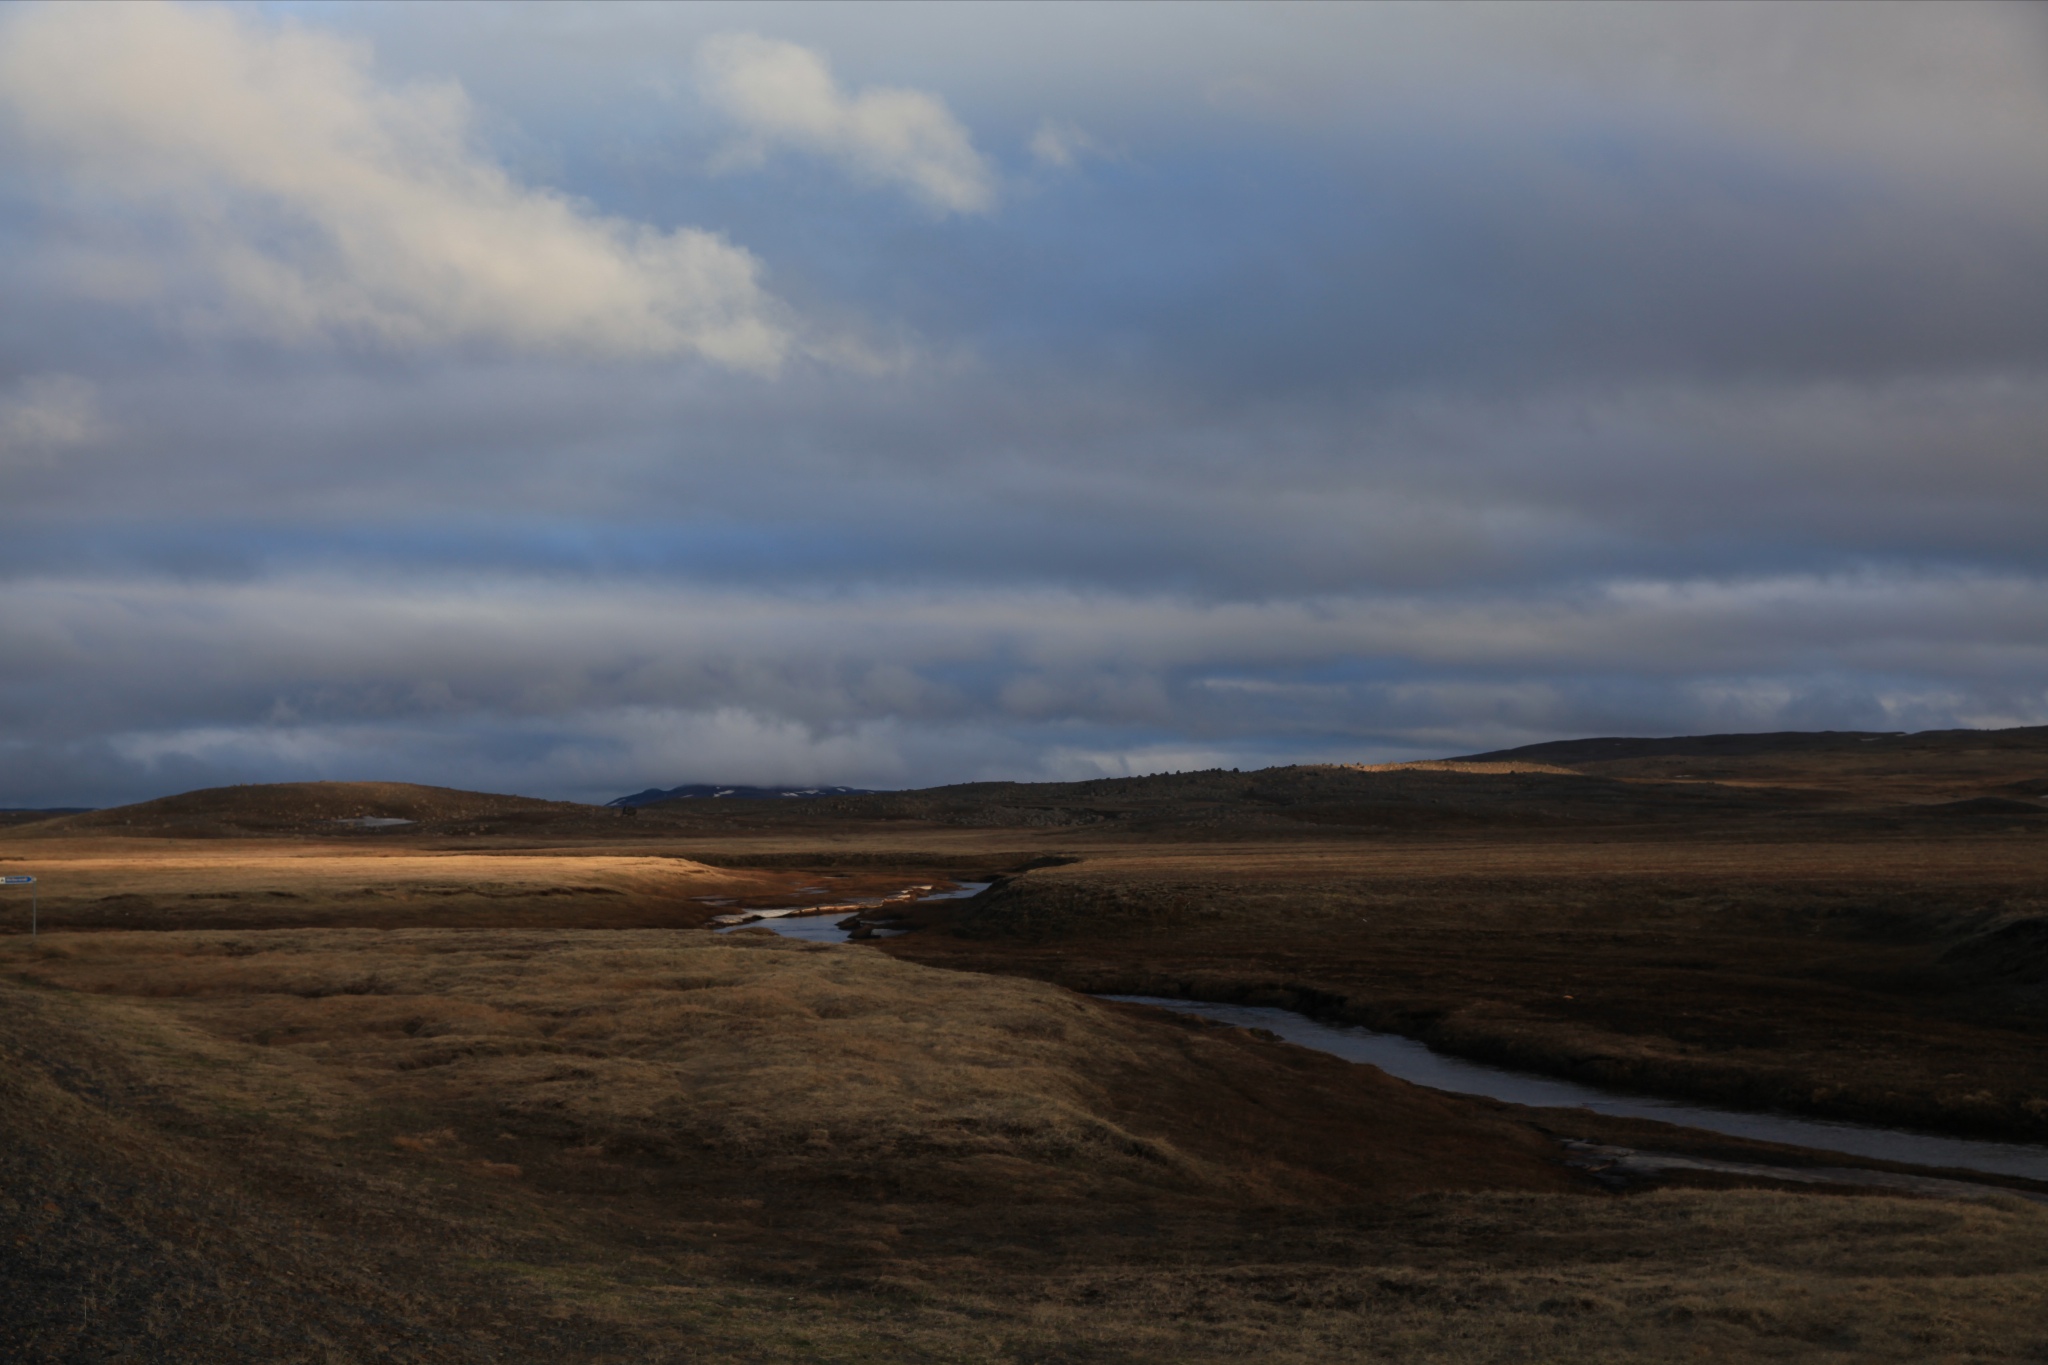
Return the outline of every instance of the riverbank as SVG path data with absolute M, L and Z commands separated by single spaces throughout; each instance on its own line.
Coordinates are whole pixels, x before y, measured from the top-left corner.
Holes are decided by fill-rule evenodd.
M 1000 977 L 928 971 L 867 949 L 693 931 L 347 930 L 66 934 L 0 944 L 0 1222 L 11 1235 L 0 1265 L 0 1353 L 17 1360 L 142 1357 L 169 1362 L 381 1358 L 413 1364 L 698 1361 L 1424 1361 L 1770 1359 L 1883 1361 L 2027 1359 L 2048 1285 L 2048 1210 L 2027 1203 L 1694 1187 L 1615 1195 L 1505 1107 L 1445 1098 L 1234 1028 L 1205 1028 Z
M 1608 1091 L 1443 1057 L 1410 1040 L 1349 1026 L 1331 1025 L 1279 1008 L 1205 1003 L 1159 997 L 1105 996 L 1235 1027 L 1264 1031 L 1277 1039 L 1378 1068 L 1395 1078 L 1448 1093 L 1479 1096 L 1538 1113 L 1536 1120 L 1548 1130 L 1652 1142 L 1663 1151 L 1659 1156 L 1613 1147 L 1614 1160 L 1636 1159 L 1620 1168 L 1640 1175 L 1691 1168 L 1757 1176 L 1814 1166 L 1814 1153 L 1835 1153 L 1872 1163 L 1866 1170 L 1887 1172 L 1904 1180 L 1928 1180 L 1928 1172 L 1971 1172 L 1979 1193 L 2007 1188 L 2048 1203 L 2048 1147 L 1951 1138 L 1859 1125 L 1814 1122 L 1783 1115 L 1716 1109 L 1653 1097 Z M 1874 1186 L 1936 1193 L 1959 1182 L 1936 1179 L 1922 1186 L 1872 1180 Z M 1703 1133 L 1738 1140 L 1711 1154 L 1700 1146 Z M 1644 1121 L 1640 1128 L 1602 1126 L 1596 1118 Z M 1834 1183 L 1856 1183 L 1852 1175 L 1837 1175 Z M 1599 1146 L 1569 1137 L 1566 1145 Z M 1984 1175 L 2011 1179 L 1981 1183 Z M 1671 1128 L 1697 1130 L 1674 1135 Z
M 1097 847 L 1078 864 L 1029 871 L 888 946 L 893 954 L 934 965 L 1034 976 L 1092 994 L 1150 995 L 1271 1006 L 1417 1039 L 1444 1054 L 1589 1084 L 1732 1107 L 2008 1141 L 2048 1142 L 2048 959 L 2024 931 L 2048 920 L 2048 840 L 2028 837 L 1762 844 L 1713 840 L 1320 846 Z

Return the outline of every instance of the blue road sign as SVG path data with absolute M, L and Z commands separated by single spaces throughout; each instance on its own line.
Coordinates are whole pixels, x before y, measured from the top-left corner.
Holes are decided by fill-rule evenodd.
M 9 875 L 0 878 L 0 884 L 8 885 L 31 884 L 37 880 L 32 876 L 22 875 Z

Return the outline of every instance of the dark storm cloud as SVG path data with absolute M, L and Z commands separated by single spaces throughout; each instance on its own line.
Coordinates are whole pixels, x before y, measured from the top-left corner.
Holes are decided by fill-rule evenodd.
M 681 779 L 912 782 L 1456 751 L 1586 731 L 2026 723 L 2048 718 L 2041 682 L 2048 412 L 2047 70 L 2038 15 L 2015 8 L 1109 8 L 1088 52 L 1072 52 L 1061 11 L 510 7 L 458 25 L 431 8 L 315 7 L 15 12 L 5 25 L 0 342 L 0 802 L 108 800 L 212 780 L 309 775 L 405 777 L 591 796 Z

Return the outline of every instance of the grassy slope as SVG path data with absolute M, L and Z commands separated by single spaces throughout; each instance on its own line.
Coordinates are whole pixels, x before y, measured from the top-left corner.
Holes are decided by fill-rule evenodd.
M 863 949 L 798 950 L 558 928 L 618 922 L 619 896 L 542 894 L 630 881 L 624 861 L 685 852 L 742 897 L 1021 864 L 1033 852 L 1079 853 L 967 908 L 978 937 L 927 929 L 888 950 L 1051 977 L 1136 965 L 1204 995 L 1303 983 L 1469 1049 L 1520 1048 L 1554 1068 L 1655 1065 L 1680 1089 L 1713 1068 L 1806 1083 L 1855 1062 L 1932 1094 L 1960 1126 L 2019 1123 L 2040 1083 L 2038 943 L 2046 840 L 2023 808 L 1942 810 L 1978 798 L 2031 802 L 2044 771 L 2027 735 L 1901 747 L 1713 756 L 1718 772 L 1430 773 L 1302 769 L 795 803 L 609 814 L 461 804 L 395 838 L 294 827 L 324 812 L 246 790 L 223 806 L 173 809 L 154 825 L 37 826 L 0 833 L 0 858 L 133 858 L 136 877 L 204 852 L 192 891 L 230 891 L 222 860 L 254 856 L 311 910 L 396 884 L 374 922 L 519 926 L 424 934 L 294 930 L 279 905 L 220 899 L 244 930 L 0 941 L 0 1357 L 33 1360 L 1257 1360 L 2034 1359 L 2047 1352 L 2048 1229 L 2041 1208 L 1696 1188 L 1620 1198 L 1540 1189 L 1525 1126 L 1485 1106 L 1410 1109 L 1351 1069 L 1243 1036 L 1098 1011 L 1079 1033 L 1027 985 L 923 972 Z M 439 873 L 313 883 L 314 856 L 385 856 L 502 858 L 471 899 L 423 894 Z M 611 960 L 645 952 L 713 951 L 756 967 L 854 963 L 790 989 Z M 927 1044 L 960 1033 L 961 1064 L 929 1077 L 900 1058 L 920 1029 Z M 162 929 L 201 901 L 163 902 L 131 922 Z
M 1739 1191 L 1675 1191 L 1623 1199 L 1563 1191 L 1507 1121 L 1231 1030 L 1186 1029 L 1018 982 L 932 973 L 858 949 L 631 934 L 277 932 L 95 936 L 5 946 L 0 1165 L 1 1350 L 11 1359 L 288 1360 L 1512 1360 L 2029 1358 L 2045 1344 L 2035 1309 L 2048 1286 L 2048 1209 Z

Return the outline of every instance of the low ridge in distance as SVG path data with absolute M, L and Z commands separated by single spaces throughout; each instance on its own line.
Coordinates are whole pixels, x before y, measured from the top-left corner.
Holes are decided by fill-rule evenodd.
M 700 799 L 764 800 L 876 794 L 875 790 L 844 786 L 756 786 L 705 784 L 685 784 L 671 789 L 650 788 L 634 794 L 613 799 L 605 804 L 611 807 L 637 807 L 671 801 Z

